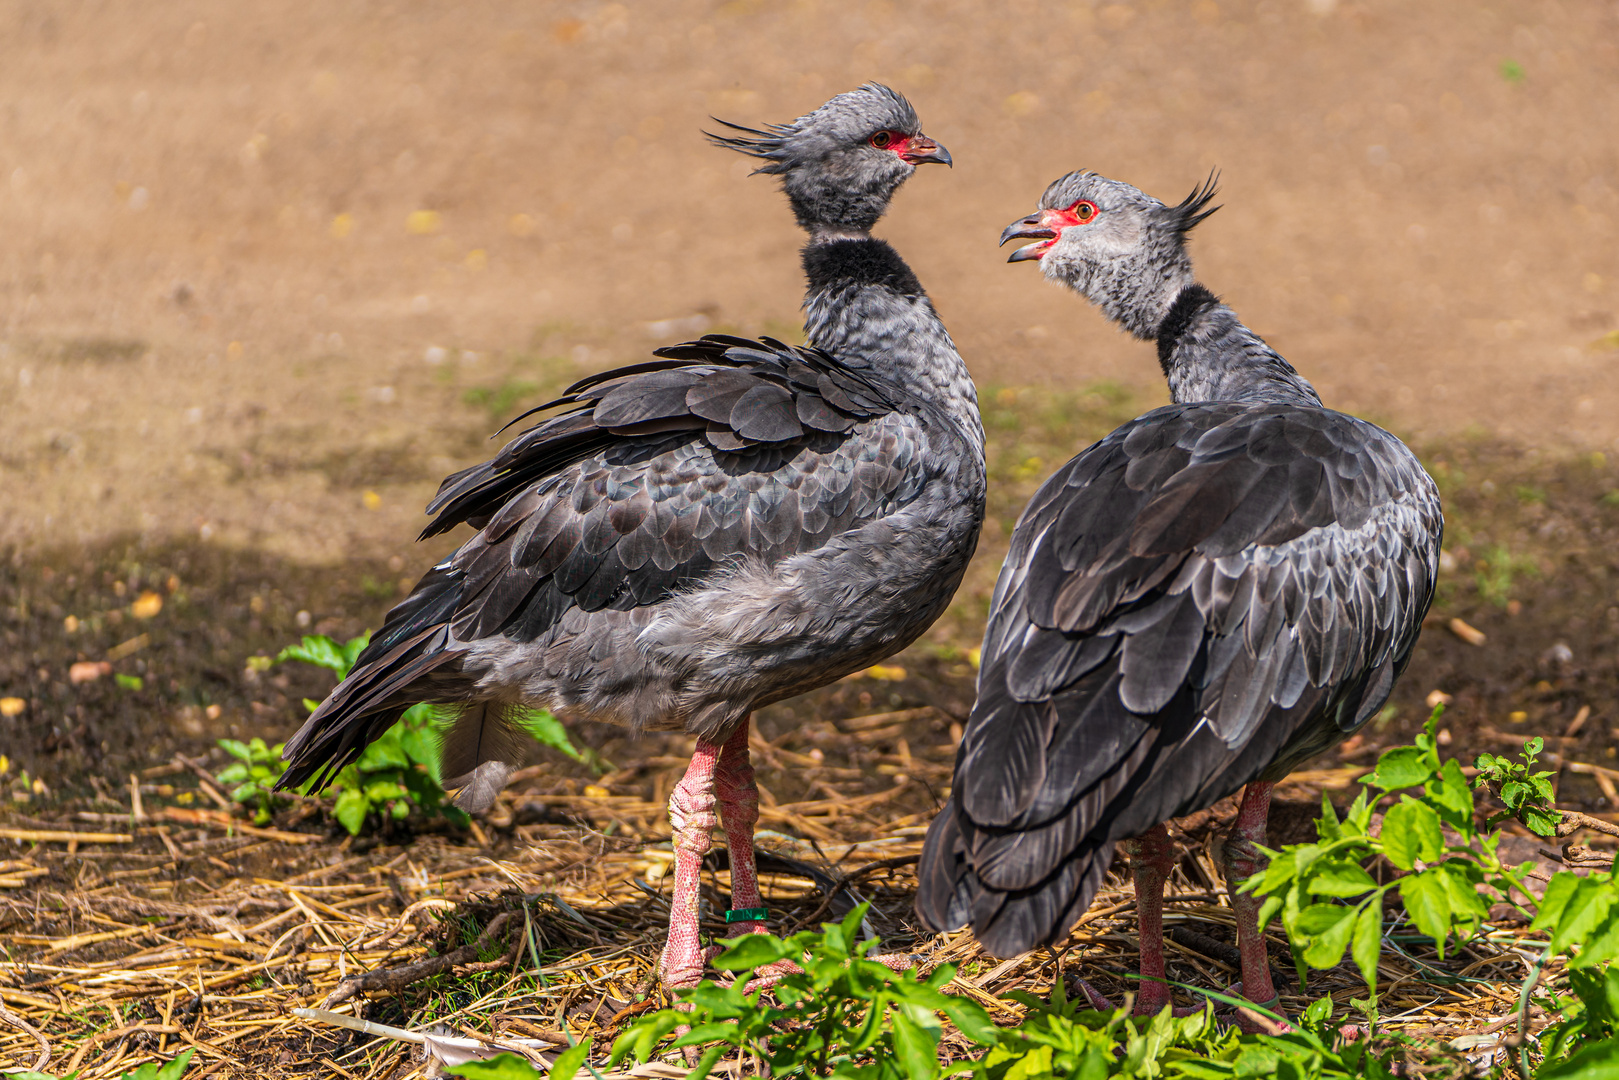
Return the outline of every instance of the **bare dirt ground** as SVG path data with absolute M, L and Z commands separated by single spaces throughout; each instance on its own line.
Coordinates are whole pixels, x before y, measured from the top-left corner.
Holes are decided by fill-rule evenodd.
M 0 540 L 45 546 L 122 534 L 199 535 L 327 562 L 353 549 L 401 551 L 433 482 L 480 451 L 465 434 L 498 425 L 459 400 L 467 389 L 500 390 L 507 406 L 530 399 L 523 386 L 635 359 L 698 326 L 789 332 L 801 292 L 796 231 L 773 184 L 699 135 L 711 114 L 746 123 L 786 120 L 867 79 L 886 79 L 910 95 L 957 165 L 916 176 L 881 229 L 915 265 L 983 384 L 1073 387 L 1106 378 L 1159 395 L 1150 350 L 1115 333 L 1081 302 L 1004 263 L 994 239 L 1059 174 L 1088 166 L 1176 200 L 1213 168 L 1222 169 L 1225 207 L 1196 236 L 1200 274 L 1341 406 L 1422 436 L 1478 429 L 1527 444 L 1608 448 L 1619 435 L 1619 378 L 1604 337 L 1619 320 L 1619 11 L 1611 2 L 1438 5 L 1290 0 L 1123 3 L 485 3 L 451 7 L 286 0 L 270 5 L 0 4 L 0 452 Z
M 375 1077 L 405 1064 L 393 1051 L 292 1025 L 285 1009 L 318 1002 L 345 969 L 421 953 L 440 930 L 409 907 L 426 897 L 482 903 L 503 889 L 562 894 L 584 920 L 547 908 L 548 964 L 625 949 L 585 987 L 483 998 L 439 984 L 374 1006 L 390 1023 L 435 1016 L 601 1033 L 601 1017 L 643 991 L 663 910 L 632 882 L 659 879 L 662 802 L 689 748 L 672 736 L 629 742 L 608 728 L 575 733 L 619 768 L 602 778 L 545 754 L 479 835 L 395 836 L 350 845 L 295 809 L 275 825 L 315 841 L 228 835 L 181 756 L 217 769 L 219 736 L 285 738 L 329 678 L 247 665 L 308 631 L 347 637 L 369 627 L 445 546 L 411 544 L 438 479 L 489 452 L 488 433 L 573 378 L 706 329 L 792 335 L 801 288 L 794 228 L 773 185 L 700 138 L 709 114 L 748 123 L 785 120 L 869 78 L 899 86 L 958 164 L 916 176 L 881 227 L 927 283 L 983 388 L 994 489 L 981 553 L 951 612 L 883 678 L 854 679 L 761 715 L 761 779 L 780 812 L 772 827 L 826 846 L 839 872 L 910 850 L 938 802 L 973 687 L 969 660 L 1011 524 L 1041 478 L 1093 438 L 1164 398 L 1151 352 L 994 249 L 995 236 L 1065 170 L 1091 166 L 1173 200 L 1218 166 L 1226 204 L 1194 240 L 1201 275 L 1342 407 L 1384 422 L 1418 446 L 1443 486 L 1450 522 L 1441 596 L 1393 710 L 1293 793 L 1301 806 L 1419 728 L 1434 690 L 1451 696 L 1444 737 L 1463 760 L 1549 734 L 1566 806 L 1612 815 L 1619 695 L 1619 376 L 1619 7 L 1609 3 L 1437 5 L 1307 2 L 486 4 L 449 8 L 292 2 L 273 5 L 0 4 L 0 696 L 24 703 L 0 721 L 0 827 L 127 831 L 130 846 L 7 845 L 0 858 L 0 995 L 100 1077 L 197 1038 L 222 1075 L 334 1075 L 322 1057 Z M 924 945 L 963 963 L 984 996 L 1050 983 L 1040 964 L 992 969 L 961 939 Z M 1220 938 L 1229 915 L 1206 897 L 1207 828 L 1181 868 L 1186 915 Z M 908 870 L 873 878 L 883 936 L 910 942 Z M 1081 942 L 1102 970 L 1130 967 L 1127 902 Z M 1423 1025 L 1483 1024 L 1495 991 L 1479 983 Z M 780 882 L 771 902 L 804 921 L 820 902 Z M 31 1038 L 0 1031 L 0 1068 L 33 1059 Z M 1172 976 L 1212 984 L 1219 961 L 1184 954 Z M 1349 999 L 1354 979 L 1330 974 L 1323 986 Z M 153 818 L 131 821 L 132 781 Z

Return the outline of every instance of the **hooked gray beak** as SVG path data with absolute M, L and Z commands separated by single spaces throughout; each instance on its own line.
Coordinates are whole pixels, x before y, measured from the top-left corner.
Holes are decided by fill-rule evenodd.
M 922 134 L 911 140 L 901 156 L 904 160 L 913 165 L 928 163 L 942 163 L 953 167 L 953 160 L 946 148 Z
M 1002 246 L 1011 239 L 1028 239 L 1052 241 L 1059 235 L 1059 231 L 1046 222 L 1048 211 L 1043 211 L 1010 224 L 1002 233 L 998 244 Z M 1012 253 L 1007 262 L 1014 262 L 1040 259 L 1050 243 L 1032 243 L 1019 248 Z

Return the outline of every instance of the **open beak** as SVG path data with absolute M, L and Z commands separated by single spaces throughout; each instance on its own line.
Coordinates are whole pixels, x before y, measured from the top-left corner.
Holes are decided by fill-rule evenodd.
M 924 135 L 920 135 L 910 139 L 900 156 L 913 166 L 925 163 L 942 163 L 953 167 L 953 160 L 946 148 Z
M 1060 235 L 1062 228 L 1078 222 L 1071 220 L 1063 220 L 1066 216 L 1062 210 L 1046 209 L 1012 223 L 1003 232 L 1000 238 L 1000 246 L 1013 239 L 1032 239 L 1038 241 L 1019 248 L 1012 253 L 1007 262 L 1034 260 L 1040 259 Z

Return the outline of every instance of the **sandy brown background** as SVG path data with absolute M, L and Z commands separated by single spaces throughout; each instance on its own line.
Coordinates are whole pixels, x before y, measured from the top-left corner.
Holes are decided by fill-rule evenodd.
M 1219 167 L 1225 207 L 1196 234 L 1199 274 L 1315 381 L 1329 402 L 1422 437 L 1484 430 L 1530 446 L 1612 449 L 1619 436 L 1619 230 L 1619 3 L 1209 0 L 1126 3 L 521 3 L 3 3 L 0 23 L 0 543 L 43 548 L 124 534 L 204 536 L 315 560 L 406 549 L 436 479 L 488 449 L 477 438 L 547 387 L 703 328 L 785 333 L 797 324 L 797 234 L 773 184 L 699 136 L 710 114 L 747 123 L 786 120 L 869 78 L 902 89 L 958 164 L 918 174 L 879 229 L 914 263 L 983 385 L 1069 385 L 1115 379 L 1152 405 L 1162 394 L 1150 347 L 1119 336 L 1083 303 L 1004 263 L 994 238 L 1058 174 L 1081 165 L 1124 178 L 1171 201 Z

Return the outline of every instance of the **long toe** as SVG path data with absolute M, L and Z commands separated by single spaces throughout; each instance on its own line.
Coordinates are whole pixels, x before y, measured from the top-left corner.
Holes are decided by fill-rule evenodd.
M 1278 1035 L 1294 1031 L 1294 1026 L 1281 1010 L 1279 995 L 1266 1002 L 1253 1003 L 1254 1007 L 1240 1006 L 1233 1011 L 1222 1014 L 1222 1018 L 1234 1023 L 1246 1034 L 1261 1034 Z M 1243 984 L 1239 982 L 1228 988 L 1226 994 L 1235 997 L 1244 998 Z M 1267 1013 L 1282 1017 L 1279 1021 L 1270 1017 Z
M 1111 1012 L 1117 1009 L 1116 1005 L 1086 980 L 1077 976 L 1069 976 L 1070 995 L 1075 991 L 1084 996 L 1091 1008 L 1103 1012 Z M 1148 1016 L 1157 1015 L 1162 1009 L 1162 1004 L 1157 1004 L 1138 995 L 1132 1011 L 1135 1016 Z M 1201 1006 L 1174 1007 L 1172 1014 L 1176 1017 L 1184 1017 L 1197 1014 L 1203 1010 Z

